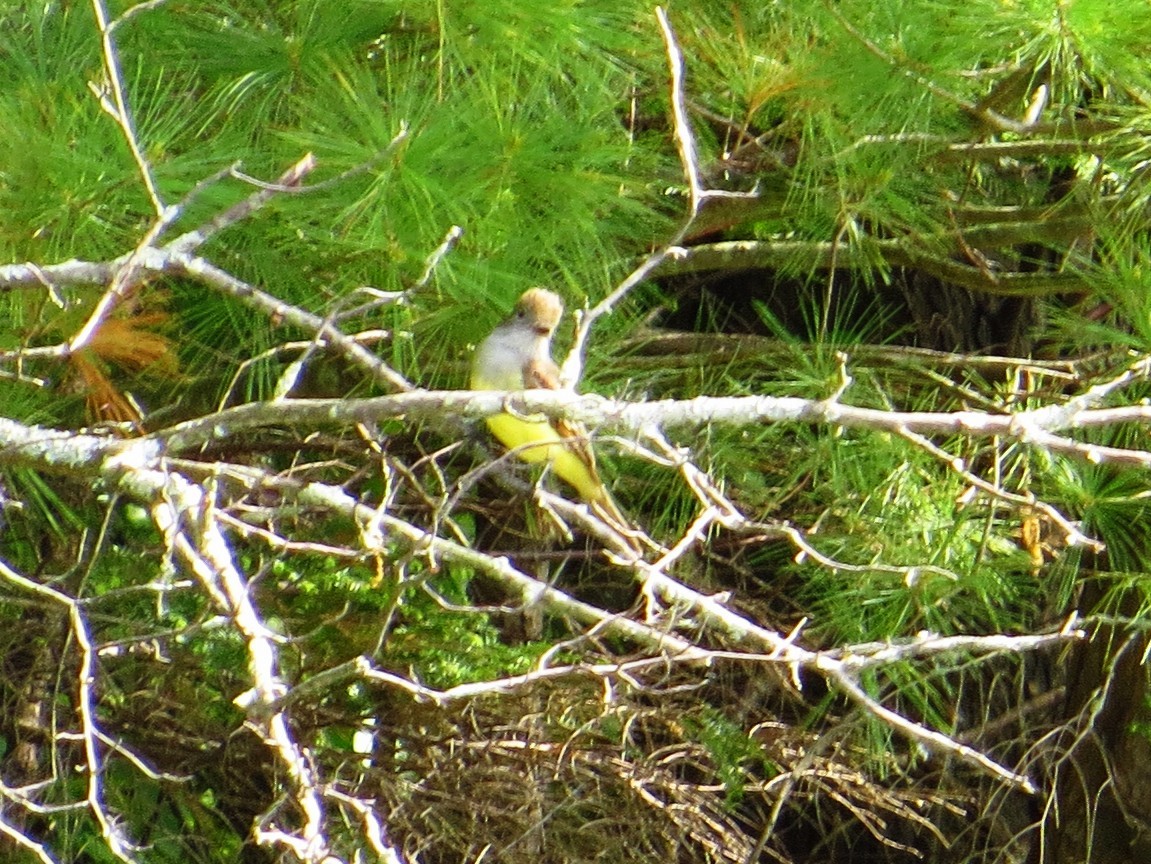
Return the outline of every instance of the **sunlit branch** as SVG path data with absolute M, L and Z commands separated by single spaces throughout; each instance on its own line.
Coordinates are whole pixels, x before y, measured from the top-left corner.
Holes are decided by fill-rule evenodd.
M 1071 414 L 1039 408 L 1011 412 L 963 411 L 946 412 L 904 411 L 859 407 L 830 400 L 764 396 L 720 397 L 632 402 L 559 390 L 497 391 L 438 391 L 414 390 L 389 396 L 357 400 L 287 400 L 243 405 L 158 431 L 151 437 L 176 453 L 262 427 L 291 423 L 312 428 L 406 417 L 412 420 L 441 418 L 446 414 L 473 421 L 509 410 L 528 415 L 541 414 L 578 421 L 594 429 L 636 435 L 651 429 L 700 428 L 713 424 L 753 426 L 768 423 L 827 425 L 900 434 L 903 430 L 920 435 L 961 435 L 974 438 L 1000 437 L 1028 444 L 1040 444 L 1085 460 L 1151 467 L 1151 452 L 1060 440 L 1053 433 L 1098 426 L 1105 420 L 1108 425 L 1151 423 L 1151 406 L 1135 405 L 1109 409 L 1085 409 Z
M 124 87 L 116 42 L 113 36 L 114 27 L 110 21 L 103 0 L 91 0 L 97 24 L 100 31 L 103 61 L 107 87 L 111 92 L 111 101 L 100 87 L 90 83 L 90 87 L 99 98 L 101 106 L 113 119 L 121 129 L 139 171 L 150 201 L 158 218 L 163 218 L 166 208 L 160 197 L 152 172 L 139 143 Z
M 576 313 L 577 325 L 573 343 L 562 365 L 561 378 L 567 385 L 573 385 L 579 380 L 588 338 L 592 327 L 599 318 L 611 312 L 621 300 L 637 286 L 648 279 L 669 256 L 674 256 L 679 245 L 687 236 L 698 216 L 702 205 L 710 197 L 748 197 L 743 194 L 707 189 L 702 185 L 696 144 L 688 113 L 684 86 L 685 66 L 683 55 L 664 7 L 656 7 L 655 13 L 660 27 L 667 55 L 670 80 L 670 97 L 674 135 L 684 175 L 688 183 L 690 204 L 680 226 L 666 242 L 648 256 L 621 282 L 589 311 Z
M 304 818 L 296 834 L 274 831 L 257 833 L 261 842 L 289 846 L 302 861 L 319 863 L 328 857 L 327 827 L 317 781 L 305 752 L 296 742 L 284 714 L 273 707 L 287 688 L 278 671 L 279 659 L 278 638 L 262 620 L 244 575 L 235 563 L 230 546 L 216 518 L 212 484 L 197 485 L 176 474 L 135 466 L 129 460 L 111 460 L 106 467 L 116 474 L 121 491 L 151 503 L 158 523 L 167 534 L 176 533 L 175 547 L 177 555 L 231 620 L 246 644 L 251 688 L 234 701 L 247 713 L 249 724 L 272 750 L 287 773 L 294 800 Z
M 74 598 L 48 585 L 42 584 L 22 575 L 0 560 L 0 578 L 24 590 L 45 598 L 64 607 L 68 612 L 72 635 L 79 649 L 79 667 L 77 671 L 77 703 L 80 720 L 80 738 L 84 751 L 87 780 L 85 797 L 89 811 L 97 823 L 109 851 L 118 859 L 126 864 L 134 864 L 134 846 L 123 833 L 118 819 L 107 811 L 103 796 L 104 762 L 100 749 L 96 712 L 95 686 L 97 681 L 96 656 L 89 633 L 88 625 L 81 608 Z

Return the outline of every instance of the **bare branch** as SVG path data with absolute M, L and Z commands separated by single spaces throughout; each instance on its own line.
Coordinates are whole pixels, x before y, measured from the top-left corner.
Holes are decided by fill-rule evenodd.
M 0 833 L 7 837 L 20 847 L 32 853 L 43 864 L 57 864 L 44 845 L 35 841 L 5 819 L 0 816 Z
M 329 786 L 324 791 L 325 796 L 353 810 L 364 824 L 364 832 L 371 847 L 381 859 L 384 864 L 403 864 L 403 856 L 386 840 L 384 828 L 372 807 L 374 802 L 345 794 Z
M 441 243 L 428 258 L 426 262 L 424 272 L 411 289 L 416 291 L 426 286 L 430 281 L 440 263 L 454 248 L 463 236 L 464 231 L 461 227 L 453 225 L 448 231 Z
M 304 178 L 315 169 L 316 163 L 315 157 L 308 152 L 278 178 L 274 187 L 261 189 L 214 217 L 195 229 L 177 237 L 164 247 L 165 251 L 173 255 L 190 253 L 215 235 L 230 226 L 246 219 L 262 207 L 277 193 L 297 188 Z
M 850 22 L 832 0 L 825 0 L 824 6 L 843 28 L 862 44 L 873 54 L 910 79 L 915 81 L 935 96 L 958 107 L 968 114 L 996 131 L 1023 134 L 1034 131 L 1037 125 L 1037 118 L 1017 121 L 999 114 L 989 108 L 971 103 L 937 85 L 929 79 L 900 63 Z
M 688 183 L 690 199 L 690 217 L 695 218 L 705 192 L 700 179 L 697 150 L 687 110 L 684 85 L 685 67 L 683 55 L 664 8 L 656 7 L 655 13 L 663 35 L 671 79 L 671 104 L 676 142 L 682 166 Z
M 147 439 L 162 443 L 174 454 L 262 427 L 291 423 L 309 427 L 375 422 L 393 418 L 432 419 L 450 415 L 473 421 L 509 410 L 526 415 L 539 414 L 576 420 L 590 428 L 636 435 L 652 429 L 698 428 L 713 424 L 756 425 L 766 423 L 803 423 L 919 435 L 958 434 L 975 438 L 996 437 L 1032 444 L 1092 462 L 1151 466 L 1151 452 L 1107 447 L 1071 441 L 1054 434 L 1068 430 L 1129 423 L 1144 425 L 1151 422 L 1151 406 L 1133 405 L 1110 409 L 1086 409 L 1071 413 L 1041 408 L 1000 413 L 979 411 L 931 412 L 902 412 L 852 406 L 826 400 L 766 396 L 722 397 L 628 402 L 595 395 L 552 390 L 511 391 L 414 391 L 360 400 L 285 400 L 280 402 L 246 404 L 156 432 Z
M 690 203 L 689 210 L 678 229 L 664 245 L 649 255 L 614 289 L 590 310 L 576 315 L 577 325 L 574 340 L 561 369 L 561 379 L 570 386 L 579 380 L 591 328 L 600 317 L 611 312 L 628 293 L 651 276 L 672 255 L 687 236 L 699 214 L 702 204 L 710 197 L 748 197 L 741 194 L 708 190 L 701 184 L 697 150 L 687 111 L 684 89 L 684 59 L 665 10 L 657 6 L 655 12 L 660 26 L 668 58 L 674 133 L 684 173 L 689 185 Z
M 101 105 L 121 129 L 140 174 L 156 215 L 160 220 L 164 219 L 166 208 L 160 197 L 152 172 L 139 143 L 124 87 L 116 43 L 113 36 L 114 26 L 110 21 L 103 0 L 91 0 L 96 20 L 101 35 L 102 53 L 107 87 L 111 92 L 111 102 L 102 88 L 90 83 L 90 87 L 99 98 Z
M 275 319 L 280 319 L 313 333 L 320 339 L 333 345 L 346 357 L 369 372 L 379 383 L 391 389 L 403 391 L 411 390 L 413 385 L 355 340 L 345 334 L 324 318 L 282 301 L 266 292 L 240 280 L 203 258 L 178 253 L 171 256 L 163 256 L 171 266 L 229 295 Z
M 1084 290 L 1090 286 L 1090 275 L 1072 269 L 1055 272 L 996 272 L 994 281 L 989 279 L 985 270 L 953 259 L 942 242 L 952 237 L 923 237 L 874 238 L 864 234 L 855 242 L 845 245 L 841 242 L 798 240 L 744 240 L 719 242 L 686 247 L 675 245 L 662 255 L 657 266 L 645 272 L 644 276 L 682 275 L 712 271 L 790 267 L 802 270 L 875 268 L 877 259 L 889 265 L 913 267 L 947 282 L 993 296 L 1048 297 L 1062 293 Z M 1020 226 L 1035 235 L 1035 226 Z M 1020 242 L 1004 236 L 1003 243 Z
M 107 468 L 115 473 L 123 490 L 153 504 L 153 509 L 162 527 L 178 530 L 177 554 L 231 619 L 248 646 L 248 669 L 253 687 L 235 700 L 247 713 L 249 724 L 271 748 L 288 774 L 294 801 L 304 816 L 298 834 L 256 831 L 262 842 L 289 846 L 303 862 L 320 862 L 328 858 L 328 844 L 322 800 L 309 759 L 294 738 L 284 714 L 274 707 L 287 688 L 278 673 L 278 637 L 263 623 L 243 575 L 233 560 L 232 552 L 215 515 L 215 502 L 210 489 L 192 484 L 179 475 L 141 467 L 121 458 L 108 461 Z
M 268 183 L 241 172 L 236 165 L 231 171 L 231 176 L 264 190 L 297 194 L 312 194 L 340 184 L 351 178 L 366 172 L 395 152 L 401 143 L 407 140 L 409 129 L 406 121 L 400 121 L 399 129 L 388 145 L 358 165 L 324 181 L 305 186 L 294 184 Z
M 961 761 L 1017 787 L 1028 794 L 1035 794 L 1037 790 L 1033 782 L 1027 777 L 1006 768 L 970 746 L 914 722 L 887 708 L 868 695 L 859 685 L 854 678 L 841 668 L 832 667 L 826 671 L 837 686 L 850 698 L 866 710 L 906 737 L 921 744 L 931 752 L 939 751 L 950 754 Z
M 1042 513 L 1062 530 L 1066 543 L 1072 546 L 1085 546 L 1096 551 L 1103 551 L 1103 544 L 1084 535 L 1071 521 L 1052 506 L 1039 500 L 1031 493 L 1023 494 L 1013 493 L 969 471 L 962 460 L 932 442 L 922 435 L 904 429 L 897 430 L 896 434 L 932 455 L 961 477 L 974 488 L 980 490 L 994 498 L 1007 502 L 1019 508 L 1031 508 Z
M 54 588 L 37 582 L 22 575 L 0 560 L 0 577 L 13 585 L 61 605 L 68 611 L 72 632 L 80 651 L 80 661 L 77 673 L 77 700 L 82 741 L 85 755 L 87 782 L 86 800 L 89 811 L 97 823 L 110 852 L 126 864 L 135 864 L 134 846 L 124 835 L 116 817 L 110 814 L 105 807 L 103 796 L 104 763 L 99 746 L 100 735 L 95 717 L 96 656 L 81 607 L 73 598 Z
M 108 29 L 113 31 L 137 15 L 156 8 L 164 4 L 168 0 L 146 0 L 130 7 L 114 20 L 110 24 Z

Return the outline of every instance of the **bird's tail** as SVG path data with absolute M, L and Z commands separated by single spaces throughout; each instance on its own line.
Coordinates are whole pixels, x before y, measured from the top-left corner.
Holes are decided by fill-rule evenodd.
M 607 488 L 601 484 L 598 495 L 588 501 L 593 512 L 616 532 L 632 551 L 641 556 L 645 548 L 640 539 L 643 535 L 626 516 L 616 503 Z

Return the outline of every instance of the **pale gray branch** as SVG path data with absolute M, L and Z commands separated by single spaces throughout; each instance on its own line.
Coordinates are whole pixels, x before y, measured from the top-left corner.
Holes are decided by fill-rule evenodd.
M 905 434 L 998 437 L 1039 446 L 1081 460 L 1151 467 L 1151 452 L 1094 445 L 1063 437 L 1056 433 L 1099 426 L 1151 422 L 1151 407 L 1142 405 L 1071 411 L 1043 408 L 1000 413 L 980 411 L 910 412 L 858 407 L 827 400 L 766 396 L 720 397 L 632 402 L 566 391 L 536 390 L 518 392 L 414 390 L 389 396 L 355 400 L 284 400 L 274 403 L 250 403 L 161 430 L 146 440 L 163 443 L 169 453 L 183 452 L 259 428 L 289 424 L 307 428 L 377 422 L 386 419 L 433 420 L 451 416 L 473 421 L 506 411 L 568 418 L 600 431 L 638 435 L 652 429 L 699 428 L 715 424 L 751 426 L 768 423 L 802 423 Z

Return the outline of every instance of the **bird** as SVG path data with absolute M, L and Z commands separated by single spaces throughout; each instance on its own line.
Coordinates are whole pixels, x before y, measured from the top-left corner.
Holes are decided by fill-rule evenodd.
M 552 337 L 563 316 L 564 303 L 557 293 L 537 287 L 526 290 L 519 298 L 510 317 L 498 325 L 478 347 L 472 360 L 471 389 L 510 391 L 529 389 L 563 390 L 558 368 L 551 356 Z M 548 462 L 554 474 L 571 486 L 596 514 L 615 528 L 634 549 L 636 531 L 620 509 L 600 477 L 586 430 L 579 423 L 537 415 L 527 416 L 505 412 L 488 417 L 485 422 L 493 435 L 519 458 L 530 463 Z

